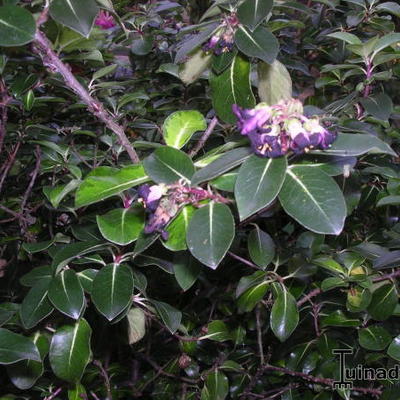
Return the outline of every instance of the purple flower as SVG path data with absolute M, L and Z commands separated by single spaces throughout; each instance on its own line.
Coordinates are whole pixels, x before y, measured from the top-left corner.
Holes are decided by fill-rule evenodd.
M 266 106 L 258 108 L 252 109 L 244 109 L 235 104 L 232 107 L 233 113 L 237 116 L 238 120 L 237 125 L 242 135 L 246 135 L 255 130 L 262 129 L 264 125 L 268 122 L 271 117 L 270 107 Z
M 116 25 L 113 17 L 109 12 L 102 10 L 101 9 L 95 21 L 95 24 L 103 29 L 109 29 L 115 26 Z
M 164 193 L 164 189 L 159 185 L 155 185 L 151 186 L 147 184 L 143 184 L 138 189 L 138 196 L 144 204 L 145 208 L 152 212 L 156 211 L 160 200 Z

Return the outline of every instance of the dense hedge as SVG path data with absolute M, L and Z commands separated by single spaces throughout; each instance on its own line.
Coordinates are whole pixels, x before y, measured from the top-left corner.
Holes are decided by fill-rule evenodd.
M 243 399 L 399 399 L 398 377 L 383 375 L 400 360 L 398 281 L 400 258 L 400 188 L 399 149 L 400 6 L 397 2 L 373 0 L 217 0 L 213 1 L 1 0 L 0 9 L 0 399 Z M 346 358 L 346 368 L 370 368 L 383 374 L 365 379 L 355 376 L 347 386 L 336 385 L 341 373 L 335 348 L 353 351 Z

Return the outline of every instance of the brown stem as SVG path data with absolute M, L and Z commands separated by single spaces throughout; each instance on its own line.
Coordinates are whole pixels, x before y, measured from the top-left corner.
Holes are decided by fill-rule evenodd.
M 112 400 L 112 394 L 110 380 L 109 376 L 107 372 L 100 361 L 96 360 L 92 363 L 99 368 L 101 375 L 103 378 L 106 389 L 107 395 L 107 400 Z
M 37 30 L 34 42 L 33 51 L 42 58 L 44 64 L 51 72 L 57 72 L 61 74 L 66 84 L 87 106 L 89 111 L 108 127 L 118 138 L 121 145 L 124 147 L 133 163 L 139 163 L 139 157 L 129 141 L 122 126 L 115 122 L 111 115 L 105 108 L 102 103 L 92 97 L 86 89 L 82 86 L 71 72 L 67 65 L 63 63 L 57 54 L 52 49 L 51 43 L 42 31 Z
M 40 169 L 41 162 L 41 158 L 40 147 L 36 145 L 35 152 L 36 161 L 34 170 L 31 175 L 31 179 L 24 195 L 23 199 L 21 203 L 21 213 L 24 213 L 24 210 L 29 197 L 32 190 L 38 174 Z
M 257 335 L 258 349 L 259 347 L 260 364 L 264 366 L 265 360 L 264 355 L 264 351 L 262 337 L 262 330 L 260 314 L 261 313 L 261 309 L 260 305 L 257 305 L 256 310 L 256 319 Z
M 201 138 L 196 145 L 189 153 L 189 157 L 194 157 L 202 148 L 214 130 L 216 125 L 217 125 L 218 121 L 217 117 L 213 117 L 208 127 L 204 132 Z
M 243 258 L 230 251 L 228 251 L 228 255 L 235 259 L 252 268 L 259 270 L 261 270 L 262 269 L 255 264 L 250 261 Z
M 290 370 L 286 368 L 277 367 L 272 365 L 267 365 L 263 367 L 263 371 L 274 371 L 278 372 L 295 377 L 308 381 L 312 383 L 325 385 L 334 388 L 334 379 L 328 378 L 323 378 L 317 377 L 304 373 Z M 354 387 L 350 390 L 365 394 L 369 394 L 379 398 L 383 392 L 379 389 L 362 387 Z
M 11 98 L 8 94 L 4 80 L 0 78 L 0 153 L 1 153 L 3 146 L 6 133 L 6 129 L 7 121 L 8 117 L 7 106 Z
M 0 178 L 0 194 L 2 190 L 2 187 L 4 183 L 9 171 L 13 165 L 15 161 L 15 159 L 21 143 L 19 142 L 18 142 L 13 149 L 12 153 L 9 156 L 7 160 L 2 167 L 2 174 Z

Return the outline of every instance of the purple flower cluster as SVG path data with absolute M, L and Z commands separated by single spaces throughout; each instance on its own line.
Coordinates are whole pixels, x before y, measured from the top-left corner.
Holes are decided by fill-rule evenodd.
M 244 109 L 236 105 L 233 106 L 233 111 L 238 119 L 237 125 L 242 135 L 248 136 L 254 152 L 259 156 L 273 158 L 285 155 L 291 151 L 297 154 L 307 152 L 312 149 L 325 149 L 329 147 L 336 138 L 336 133 L 330 131 L 323 126 L 318 118 L 308 118 L 303 115 L 303 108 L 301 102 L 295 99 L 287 100 L 271 106 L 262 103 L 258 105 L 253 109 Z
M 105 30 L 113 27 L 116 25 L 113 17 L 108 11 L 100 10 L 100 11 L 95 21 L 95 24 Z

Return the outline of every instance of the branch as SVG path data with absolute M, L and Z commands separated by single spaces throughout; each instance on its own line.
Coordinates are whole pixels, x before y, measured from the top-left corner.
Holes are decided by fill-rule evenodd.
M 45 35 L 39 30 L 37 30 L 34 42 L 33 51 L 42 58 L 44 65 L 51 71 L 61 74 L 66 84 L 87 106 L 89 111 L 108 127 L 118 138 L 121 145 L 124 147 L 133 163 L 139 163 L 139 157 L 129 141 L 122 126 L 116 123 L 108 111 L 104 108 L 103 104 L 91 96 L 87 90 L 82 86 L 71 72 L 67 65 L 63 63 L 57 54 L 52 49 L 51 43 Z
M 199 152 L 214 130 L 216 125 L 217 125 L 218 121 L 217 117 L 213 117 L 207 129 L 203 134 L 201 138 L 196 145 L 189 153 L 189 157 L 194 157 Z
M 334 379 L 328 378 L 322 378 L 311 375 L 304 373 L 290 370 L 286 368 L 283 368 L 270 365 L 263 366 L 263 371 L 274 371 L 278 372 L 305 380 L 312 383 L 325 385 L 334 388 Z M 380 398 L 383 392 L 379 389 L 362 387 L 354 387 L 350 390 L 365 394 L 369 394 L 376 397 Z
M 34 170 L 31 175 L 31 179 L 24 195 L 23 199 L 21 203 L 21 213 L 23 214 L 27 202 L 34 185 L 35 182 L 40 169 L 41 162 L 41 158 L 40 147 L 36 145 L 35 152 L 36 161 Z
M 11 98 L 8 94 L 6 87 L 6 86 L 3 79 L 0 79 L 0 152 L 1 154 L 6 133 L 6 129 L 7 121 L 8 117 L 7 106 Z

